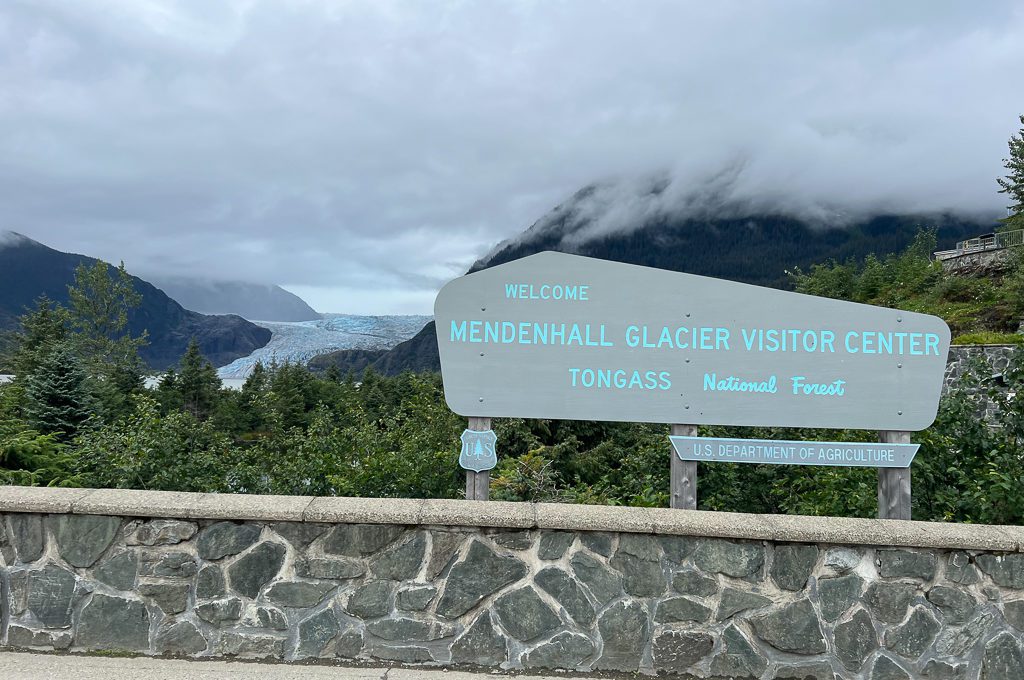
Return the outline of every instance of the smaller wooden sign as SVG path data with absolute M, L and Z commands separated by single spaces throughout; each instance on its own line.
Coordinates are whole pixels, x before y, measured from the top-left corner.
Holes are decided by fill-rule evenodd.
M 744 439 L 680 436 L 670 436 L 670 440 L 679 459 L 684 461 L 812 465 L 856 467 L 893 468 L 908 468 L 919 448 L 919 444 L 857 442 L 832 442 Z

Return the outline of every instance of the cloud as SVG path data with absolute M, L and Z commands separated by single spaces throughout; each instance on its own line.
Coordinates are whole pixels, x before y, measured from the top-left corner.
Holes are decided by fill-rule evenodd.
M 597 181 L 624 188 L 608 195 L 599 229 L 625 228 L 645 211 L 692 206 L 700 192 L 726 184 L 733 199 L 829 216 L 859 209 L 997 211 L 1006 203 L 994 185 L 1020 110 L 1019 65 L 1024 62 L 1024 12 L 1016 2 L 714 2 L 393 2 L 389 0 L 234 2 L 131 0 L 13 0 L 0 6 L 0 224 L 56 247 L 125 262 L 133 271 L 275 282 L 310 295 L 319 310 L 378 313 L 429 311 L 433 291 L 496 243 L 520 231 L 583 186 Z M 654 181 L 666 183 L 655 199 L 635 190 Z

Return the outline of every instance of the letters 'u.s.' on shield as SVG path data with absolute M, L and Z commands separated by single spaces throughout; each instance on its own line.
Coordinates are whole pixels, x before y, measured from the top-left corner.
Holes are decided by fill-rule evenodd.
M 459 461 L 462 468 L 478 472 L 494 468 L 498 462 L 495 449 L 496 435 L 492 430 L 482 431 L 466 429 L 461 436 L 462 446 Z

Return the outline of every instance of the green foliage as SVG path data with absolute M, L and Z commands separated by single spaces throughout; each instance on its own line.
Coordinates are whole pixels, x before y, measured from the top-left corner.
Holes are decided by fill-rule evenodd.
M 24 394 L 23 411 L 26 422 L 35 429 L 50 435 L 61 441 L 70 441 L 86 426 L 95 408 L 87 382 L 87 377 L 77 358 L 64 344 L 53 347 L 40 361 L 34 372 L 28 375 L 24 382 Z
M 1011 249 L 1004 271 L 986 276 L 961 276 L 944 274 L 940 263 L 930 259 L 936 243 L 934 231 L 921 231 L 910 246 L 901 253 L 882 258 L 868 256 L 862 264 L 852 261 L 814 265 L 807 273 L 798 269 L 791 273 L 792 282 L 798 292 L 932 314 L 944 319 L 959 341 L 968 343 L 982 341 L 991 334 L 1010 334 L 1016 331 L 1024 309 L 1024 248 Z
M 1003 161 L 1007 173 L 1005 177 L 997 179 L 1000 193 L 1006 193 L 1010 199 L 1011 203 L 1008 207 L 1010 214 L 1006 220 L 1006 225 L 1008 230 L 1024 228 L 1024 113 L 1018 117 L 1022 127 L 1016 135 L 1011 136 L 1008 142 L 1009 154 Z
M 1024 343 L 1024 335 L 1017 333 L 1000 333 L 988 331 L 982 331 L 978 332 L 968 333 L 957 336 L 952 340 L 953 344 L 970 345 L 982 345 L 987 344 L 1004 345 Z

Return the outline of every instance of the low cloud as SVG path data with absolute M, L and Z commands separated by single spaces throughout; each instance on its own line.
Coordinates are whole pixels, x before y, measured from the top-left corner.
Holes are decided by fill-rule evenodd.
M 294 3 L 13 0 L 0 8 L 0 228 L 19 231 L 55 247 L 126 262 L 132 271 L 274 282 L 303 293 L 321 312 L 429 312 L 433 291 L 502 239 L 511 237 L 585 185 L 601 182 L 595 234 L 629 227 L 643 213 L 708 206 L 708 196 L 837 220 L 850 212 L 884 210 L 992 213 L 1006 204 L 994 185 L 1020 112 L 1019 69 L 1024 60 L 1024 12 L 1018 3 L 861 2 L 697 3 L 559 2 L 416 3 L 381 0 Z

